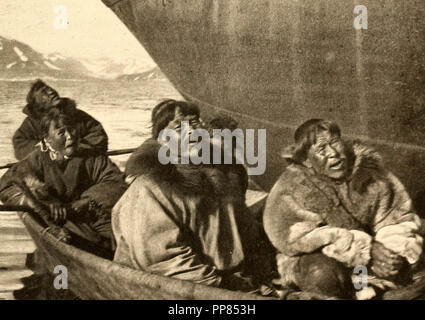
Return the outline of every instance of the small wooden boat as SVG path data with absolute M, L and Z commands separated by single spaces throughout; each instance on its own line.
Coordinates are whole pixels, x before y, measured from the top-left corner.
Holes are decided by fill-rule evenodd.
M 258 177 L 258 183 L 268 191 L 284 168 L 278 150 L 291 142 L 295 126 L 312 117 L 335 119 L 345 130 L 349 137 L 363 140 L 374 146 L 388 159 L 389 167 L 402 179 L 414 199 L 417 209 L 425 212 L 424 192 L 425 167 L 424 92 L 424 6 L 420 0 L 408 1 L 389 0 L 384 3 L 367 1 L 371 22 L 367 31 L 353 29 L 353 10 L 358 1 L 320 0 L 283 1 L 279 0 L 235 1 L 217 0 L 207 1 L 191 0 L 183 1 L 161 0 L 101 0 L 109 7 L 144 46 L 185 99 L 199 103 L 203 114 L 226 113 L 236 118 L 242 128 L 267 128 L 268 164 L 266 174 Z M 83 299 L 265 299 L 260 296 L 214 288 L 134 270 L 95 256 L 59 241 L 29 215 L 23 214 L 22 218 L 38 248 L 45 256 L 49 271 L 59 264 L 68 268 L 69 288 Z M 407 299 L 416 298 L 425 288 L 423 279 L 413 287 L 391 292 L 383 298 Z
M 165 299 L 188 300 L 198 299 L 205 300 L 246 300 L 267 299 L 258 295 L 240 292 L 235 292 L 157 275 L 129 268 L 82 250 L 64 242 L 59 239 L 49 231 L 52 226 L 51 222 L 43 226 L 43 219 L 35 219 L 29 212 L 19 212 L 18 210 L 24 207 L 1 205 L 0 213 L 7 218 L 11 215 L 7 212 L 17 211 L 27 230 L 43 258 L 43 267 L 53 276 L 55 267 L 61 265 L 67 267 L 68 277 L 68 288 L 81 299 Z M 248 191 L 247 198 L 247 206 L 257 212 L 264 204 L 267 193 L 258 191 Z M 112 156 L 130 153 L 135 149 L 120 149 L 106 152 L 108 156 Z M 13 247 L 13 243 L 18 243 L 16 239 L 12 241 L 12 246 L 8 252 L 16 252 L 17 248 Z M 0 168 L 10 168 L 14 163 L 10 163 Z M 32 241 L 26 237 L 25 241 Z M 21 289 L 21 286 L 14 289 Z
M 49 228 L 44 227 L 26 212 L 20 212 L 19 215 L 43 257 L 44 265 L 52 275 L 56 266 L 65 266 L 67 270 L 68 289 L 82 299 L 127 300 L 272 300 L 274 299 L 255 294 L 233 291 L 212 287 L 172 278 L 157 275 L 123 266 L 112 261 L 104 259 L 70 245 L 61 241 L 49 232 Z M 416 275 L 414 283 L 408 286 L 388 291 L 380 298 L 384 300 L 400 300 L 425 299 L 425 270 Z M 330 297 L 322 297 L 308 293 L 299 292 L 288 299 L 333 299 Z
M 258 295 L 221 289 L 152 274 L 140 270 L 136 270 L 123 266 L 80 249 L 64 242 L 51 233 L 52 223 L 43 224 L 43 219 L 35 219 L 29 212 L 17 212 L 43 258 L 43 268 L 53 275 L 56 266 L 66 266 L 68 275 L 68 288 L 81 299 L 165 299 L 188 300 L 198 299 L 203 300 L 244 300 L 267 299 Z M 253 212 L 257 212 L 264 204 L 267 194 L 260 191 L 247 191 L 247 205 Z M 17 211 L 25 207 L 2 205 L 0 211 L 5 220 L 9 220 L 11 211 Z M 2 252 L 24 253 L 27 246 L 19 252 L 18 240 L 14 238 L 7 247 L 8 251 L 0 250 Z M 108 156 L 120 155 L 130 153 L 135 149 L 122 149 L 107 152 Z M 22 285 L 18 283 L 19 287 L 8 287 L 16 290 L 21 289 Z M 6 165 L 0 168 L 10 168 L 14 163 Z M 13 219 L 15 230 L 19 225 Z M 31 243 L 31 239 L 25 238 L 24 241 Z
M 249 293 L 237 292 L 216 288 L 190 282 L 161 276 L 129 268 L 99 257 L 60 241 L 43 226 L 27 213 L 18 213 L 44 259 L 45 265 L 52 274 L 55 267 L 61 265 L 67 267 L 68 277 L 68 288 L 79 297 L 83 299 L 143 299 L 150 300 L 165 299 L 188 300 L 198 299 L 203 300 L 257 300 L 266 298 Z

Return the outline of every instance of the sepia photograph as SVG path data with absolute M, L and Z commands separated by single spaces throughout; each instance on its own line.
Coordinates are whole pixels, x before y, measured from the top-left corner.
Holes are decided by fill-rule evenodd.
M 268 299 L 280 306 L 279 300 L 425 300 L 425 72 L 425 1 L 417 0 L 2 0 L 0 4 L 0 259 L 0 300 L 167 300 L 163 314 L 195 316 L 232 315 L 255 315 L 261 313 L 256 304 Z M 181 300 L 210 300 L 212 304 L 189 304 Z

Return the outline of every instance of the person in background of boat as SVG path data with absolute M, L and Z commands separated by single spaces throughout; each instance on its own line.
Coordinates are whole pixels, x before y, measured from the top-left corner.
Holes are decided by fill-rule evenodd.
M 41 128 L 40 121 L 42 117 L 50 108 L 54 106 L 65 109 L 69 112 L 73 112 L 76 125 L 80 137 L 79 152 L 93 154 L 91 155 L 103 154 L 107 151 L 108 143 L 108 137 L 101 124 L 95 119 L 85 112 L 76 108 L 76 102 L 68 98 L 60 98 L 56 90 L 44 83 L 42 80 L 38 79 L 32 85 L 27 95 L 27 104 L 24 108 L 23 113 L 28 115 L 19 128 L 15 133 L 12 139 L 15 155 L 18 160 L 25 158 L 30 153 L 34 150 L 36 144 L 40 142 L 43 134 Z
M 277 260 L 281 281 L 284 286 L 294 286 L 303 291 L 309 291 L 341 298 L 350 298 L 367 299 L 383 292 L 374 290 L 379 287 L 384 291 L 410 282 L 410 272 L 418 262 L 422 253 L 423 238 L 417 233 L 421 225 L 421 220 L 413 211 L 410 198 L 401 182 L 383 166 L 380 154 L 359 142 L 348 142 L 341 139 L 340 129 L 335 123 L 320 119 L 311 119 L 300 126 L 295 133 L 295 144 L 289 147 L 283 155 L 290 164 L 270 192 L 264 213 L 264 227 L 269 238 L 278 251 Z M 367 287 L 354 288 L 351 276 L 363 276 L 363 284 L 367 282 Z
M 269 276 L 268 271 L 274 264 L 266 265 L 266 257 L 268 253 L 264 253 L 264 245 L 269 240 L 260 237 L 262 226 L 249 215 L 245 205 L 245 194 L 247 186 L 247 173 L 242 165 L 169 164 L 164 166 L 159 162 L 158 151 L 164 143 L 159 136 L 161 130 L 166 128 L 175 130 L 181 140 L 180 121 L 189 121 L 189 131 L 204 127 L 197 106 L 183 101 L 167 100 L 158 104 L 152 111 L 152 137 L 143 143 L 131 156 L 126 165 L 126 174 L 133 177 L 133 182 L 112 210 L 112 225 L 117 245 L 114 261 L 130 267 L 161 275 L 213 286 L 236 290 L 251 291 L 259 287 L 256 281 Z M 258 279 L 246 275 L 258 274 Z
M 211 137 L 213 137 L 213 129 L 217 129 L 221 130 L 228 129 L 232 132 L 238 128 L 238 123 L 233 117 L 226 115 L 221 115 L 213 118 L 208 122 L 207 126 Z M 258 191 L 265 192 L 255 181 L 248 176 L 248 189 Z M 234 138 L 233 141 L 233 151 L 236 155 L 236 143 Z M 245 161 L 244 166 L 246 169 Z
M 109 253 L 113 237 L 111 228 L 110 217 L 111 209 L 126 189 L 123 173 L 118 168 L 106 155 L 93 156 L 78 149 L 79 138 L 73 112 L 67 113 L 63 108 L 51 107 L 42 117 L 40 123 L 43 138 L 36 149 L 6 172 L 0 180 L 0 198 L 3 203 L 15 205 L 27 205 L 37 212 L 47 212 L 52 220 L 70 230 L 72 236 L 71 243 L 96 254 L 99 247 L 104 247 Z

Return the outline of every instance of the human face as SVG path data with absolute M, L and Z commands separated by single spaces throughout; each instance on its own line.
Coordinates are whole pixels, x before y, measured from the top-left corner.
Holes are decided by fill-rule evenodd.
M 170 121 L 166 127 L 166 129 L 170 129 L 174 131 L 178 138 L 179 146 L 181 146 L 183 133 L 182 130 L 182 121 L 187 121 L 189 125 L 187 133 L 187 139 L 190 139 L 190 135 L 197 129 L 204 128 L 204 124 L 202 120 L 196 115 L 183 115 L 180 108 L 178 106 L 175 111 L 174 119 Z M 189 141 L 189 152 L 198 142 L 196 141 Z M 178 149 L 181 151 L 181 148 Z
M 68 157 L 73 155 L 77 149 L 77 142 L 78 138 L 76 129 L 72 126 L 62 124 L 60 120 L 59 123 L 55 121 L 51 121 L 50 123 L 48 135 L 46 139 L 52 147 L 59 155 L 64 156 L 68 156 Z
M 317 174 L 323 175 L 333 179 L 342 179 L 346 177 L 347 173 L 347 159 L 343 142 L 341 140 L 337 135 L 332 135 L 327 131 L 322 131 L 317 134 L 316 139 L 316 143 L 310 147 L 307 158 L 306 163 L 309 167 L 312 167 Z
M 60 98 L 56 90 L 48 86 L 44 86 L 39 88 L 39 89 L 35 91 L 33 96 L 36 104 L 40 107 L 40 111 L 45 111 L 49 109 L 50 107 L 58 105 L 60 101 Z

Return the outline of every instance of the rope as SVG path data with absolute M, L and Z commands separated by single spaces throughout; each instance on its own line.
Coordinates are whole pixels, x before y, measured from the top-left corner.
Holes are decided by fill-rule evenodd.
M 51 229 L 50 225 L 49 227 L 46 227 L 46 228 L 42 230 L 41 235 L 43 236 Z

